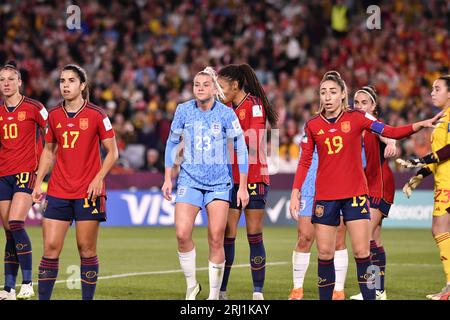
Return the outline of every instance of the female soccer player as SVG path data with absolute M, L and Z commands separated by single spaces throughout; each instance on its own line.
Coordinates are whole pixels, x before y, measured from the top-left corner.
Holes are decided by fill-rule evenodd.
M 186 300 L 194 300 L 201 289 L 196 279 L 196 251 L 192 236 L 195 219 L 200 209 L 205 206 L 208 217 L 209 275 L 210 290 L 208 300 L 218 300 L 220 287 L 223 276 L 225 262 L 224 247 L 224 235 L 229 207 L 230 191 L 232 187 L 232 178 L 228 168 L 228 140 L 234 140 L 237 151 L 240 174 L 240 184 L 235 201 L 244 207 L 248 204 L 249 197 L 247 189 L 248 155 L 242 130 L 235 114 L 231 109 L 215 99 L 215 94 L 223 99 L 223 93 L 217 81 L 217 75 L 212 68 L 208 67 L 195 76 L 193 89 L 194 99 L 178 105 L 171 127 L 170 137 L 167 141 L 165 156 L 165 179 L 162 189 L 165 199 L 171 200 L 172 185 L 171 175 L 177 147 L 182 137 L 184 144 L 183 159 L 177 185 L 177 194 L 175 208 L 175 225 L 178 244 L 178 257 L 187 282 Z
M 363 140 L 366 163 L 365 170 L 369 191 L 370 220 L 371 232 L 371 237 L 370 246 L 372 263 L 379 268 L 379 277 L 377 282 L 376 295 L 376 300 L 386 300 L 387 298 L 384 286 L 386 259 L 386 255 L 381 242 L 381 228 L 383 219 L 388 216 L 390 208 L 394 200 L 395 188 L 395 184 L 393 175 L 388 163 L 384 158 L 395 157 L 397 152 L 395 140 L 385 138 L 371 132 L 363 132 Z M 370 86 L 365 86 L 356 91 L 354 98 L 354 108 L 367 113 L 377 118 L 379 117 L 379 108 L 377 105 L 377 95 L 375 89 Z M 362 300 L 362 294 L 349 297 L 350 299 L 357 300 Z
M 218 74 L 218 81 L 223 91 L 225 97 L 222 101 L 232 108 L 238 117 L 241 126 L 244 132 L 245 140 L 249 154 L 248 192 L 250 197 L 248 205 L 245 210 L 245 217 L 247 232 L 247 237 L 250 248 L 250 261 L 253 284 L 253 300 L 263 300 L 263 290 L 265 275 L 266 254 L 263 242 L 263 227 L 266 199 L 269 187 L 269 179 L 266 155 L 266 121 L 272 127 L 276 126 L 278 118 L 277 112 L 272 108 L 254 71 L 247 63 L 239 65 L 229 65 L 222 68 Z M 221 300 L 227 300 L 226 290 L 235 254 L 235 242 L 238 224 L 242 210 L 242 206 L 238 206 L 236 200 L 240 180 L 238 166 L 235 159 L 232 168 L 234 185 L 232 192 L 224 243 L 225 256 L 226 262 L 220 295 Z
M 314 227 L 311 223 L 315 192 L 315 184 L 318 165 L 318 156 L 316 148 L 312 157 L 312 162 L 302 187 L 301 192 L 301 200 L 293 194 L 290 201 L 290 212 L 295 212 L 294 208 L 301 208 L 292 218 L 297 221 L 297 240 L 296 247 L 293 252 L 292 260 L 293 274 L 293 288 L 290 293 L 288 300 L 302 300 L 304 295 L 303 285 L 305 277 L 310 261 L 311 248 L 314 241 Z M 344 286 L 348 267 L 348 253 L 345 242 L 346 232 L 342 217 L 337 232 L 334 262 L 335 268 L 335 287 L 333 293 L 332 300 L 345 300 Z M 294 182 L 298 179 L 294 177 Z
M 6 236 L 5 257 L 5 283 L 4 290 L 0 291 L 0 300 L 16 300 L 15 286 L 19 266 L 21 267 L 23 281 L 17 299 L 31 299 L 34 295 L 32 283 L 32 246 L 27 233 L 24 228 L 24 222 L 32 205 L 32 199 L 31 194 L 34 186 L 40 153 L 42 152 L 42 139 L 38 136 L 43 133 L 48 115 L 46 110 L 42 104 L 21 94 L 20 89 L 22 82 L 20 73 L 14 61 L 10 61 L 0 68 L 0 90 L 3 100 L 0 110 L 0 211 Z
M 39 300 L 50 300 L 58 272 L 59 258 L 67 231 L 73 220 L 76 220 L 76 239 L 81 262 L 82 300 L 92 300 L 94 296 L 99 267 L 97 255 L 97 240 L 100 221 L 106 221 L 105 203 L 106 197 L 104 179 L 118 158 L 118 151 L 112 126 L 105 112 L 88 101 L 88 78 L 83 68 L 70 63 L 63 68 L 60 77 L 60 89 L 64 101 L 49 112 L 48 127 L 45 139 L 46 143 L 40 161 L 36 183 L 33 193 L 33 201 L 40 203 L 42 195 L 41 184 L 55 157 L 56 161 L 50 178 L 43 217 L 44 254 L 39 267 Z M 100 142 L 106 150 L 106 156 L 102 164 L 100 154 Z
M 375 290 L 372 272 L 373 268 L 370 258 L 370 239 L 369 210 L 367 200 L 368 189 L 362 166 L 361 147 L 361 135 L 364 130 L 369 130 L 387 137 L 398 139 L 408 136 L 426 127 L 432 127 L 441 121 L 442 112 L 431 119 L 405 126 L 396 128 L 388 126 L 376 120 L 373 116 L 354 110 L 348 110 L 348 99 L 345 83 L 338 73 L 333 70 L 325 74 L 320 84 L 320 105 L 319 114 L 308 121 L 305 126 L 306 134 L 301 143 L 302 152 L 297 171 L 297 178 L 294 184 L 294 190 L 292 197 L 301 198 L 300 191 L 310 166 L 314 149 L 316 146 L 319 158 L 316 182 L 316 190 L 312 221 L 314 225 L 318 251 L 319 299 L 332 299 L 335 280 L 334 256 L 337 226 L 340 222 L 340 212 L 342 211 L 343 218 L 350 236 L 354 255 L 357 266 L 357 276 L 360 289 L 364 299 L 375 300 Z M 291 215 L 295 214 L 299 208 L 293 207 Z
M 444 122 L 435 129 L 432 134 L 431 146 L 432 152 L 426 156 L 420 159 L 414 159 L 406 161 L 400 159 L 396 160 L 401 164 L 407 167 L 422 167 L 415 176 L 412 177 L 403 189 L 408 198 L 411 196 L 412 191 L 416 188 L 423 178 L 433 173 L 435 182 L 434 199 L 434 207 L 432 223 L 432 233 L 438 247 L 447 282 L 445 287 L 438 293 L 427 295 L 427 299 L 438 300 L 450 300 L 450 209 L 449 205 L 450 197 L 450 160 L 450 126 L 450 75 L 445 75 L 440 77 L 434 81 L 431 94 L 433 104 L 437 107 L 442 109 L 445 115 Z

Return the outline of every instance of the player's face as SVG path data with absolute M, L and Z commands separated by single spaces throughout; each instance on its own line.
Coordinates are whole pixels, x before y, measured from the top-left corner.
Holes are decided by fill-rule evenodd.
M 376 106 L 371 99 L 369 95 L 363 92 L 359 92 L 355 95 L 354 102 L 354 108 L 373 115 Z
M 0 92 L 3 96 L 8 97 L 10 97 L 14 95 L 18 92 L 22 82 L 19 78 L 19 77 L 16 71 L 9 69 L 3 69 L 0 73 Z
M 237 81 L 231 81 L 222 77 L 218 77 L 218 82 L 225 96 L 225 98 L 222 102 L 226 104 L 232 102 L 234 99 L 238 90 Z
M 444 108 L 445 106 L 449 105 L 450 101 L 450 88 L 447 88 L 446 84 L 444 80 L 439 79 L 435 81 L 434 81 L 431 94 L 432 101 L 435 106 L 440 108 Z
M 209 101 L 214 98 L 213 97 L 216 92 L 213 81 L 212 81 L 211 77 L 207 75 L 199 74 L 194 78 L 193 93 L 196 99 L 202 103 L 204 103 Z
M 85 87 L 85 84 L 80 82 L 80 78 L 74 71 L 70 70 L 62 71 L 60 78 L 60 92 L 64 99 L 69 101 L 74 100 L 80 96 Z
M 324 106 L 325 111 L 327 115 L 332 115 L 341 111 L 342 107 L 342 102 L 345 96 L 340 87 L 337 83 L 331 80 L 328 80 L 323 82 L 320 88 L 320 104 Z

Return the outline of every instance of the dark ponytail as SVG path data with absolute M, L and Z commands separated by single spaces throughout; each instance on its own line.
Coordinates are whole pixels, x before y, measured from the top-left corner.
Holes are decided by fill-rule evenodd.
M 81 67 L 75 64 L 69 64 L 65 66 L 64 66 L 62 70 L 63 71 L 70 71 L 68 70 L 75 72 L 78 76 L 80 80 L 81 83 L 85 83 L 85 87 L 83 91 L 82 92 L 82 96 L 85 100 L 89 101 L 89 85 L 86 71 Z
M 238 81 L 238 89 L 241 90 L 245 87 L 246 90 L 252 95 L 261 99 L 269 124 L 273 127 L 275 127 L 277 123 L 278 119 L 278 113 L 272 108 L 262 87 L 253 69 L 247 64 L 234 64 L 226 66 L 219 71 L 218 76 L 226 79 L 230 81 Z

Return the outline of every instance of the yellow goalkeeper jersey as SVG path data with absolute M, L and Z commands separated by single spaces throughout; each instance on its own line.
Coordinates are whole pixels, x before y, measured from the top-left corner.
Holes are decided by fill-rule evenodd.
M 434 130 L 431 137 L 431 145 L 432 151 L 437 158 L 436 151 L 437 151 L 445 146 L 450 143 L 450 108 L 445 111 L 445 116 L 440 120 L 444 121 L 438 125 Z M 435 184 L 435 189 L 450 189 L 450 160 L 446 160 L 438 163 L 431 164 L 428 166 L 434 174 Z

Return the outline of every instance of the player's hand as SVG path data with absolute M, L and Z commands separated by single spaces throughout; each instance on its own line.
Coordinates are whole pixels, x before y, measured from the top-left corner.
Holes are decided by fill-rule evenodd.
M 40 204 L 43 196 L 43 193 L 40 184 L 36 184 L 34 190 L 33 188 L 32 197 L 32 201 L 36 203 Z
M 99 196 L 102 194 L 103 184 L 103 179 L 99 178 L 100 177 L 95 177 L 89 185 L 88 188 L 87 193 L 88 197 L 87 198 L 92 200 L 92 202 L 95 202 L 98 196 Z
M 172 182 L 169 178 L 169 180 L 165 180 L 163 185 L 161 189 L 164 197 L 166 200 L 171 201 L 172 199 Z
M 404 185 L 403 190 L 404 194 L 408 197 L 406 198 L 410 198 L 411 195 L 413 190 L 415 190 L 419 184 L 420 184 L 424 177 L 421 173 L 410 178 L 410 180 Z
M 296 221 L 298 221 L 298 213 L 300 209 L 300 205 L 301 195 L 300 191 L 297 189 L 293 189 L 292 193 L 291 194 L 290 205 L 289 210 L 292 218 Z
M 445 121 L 441 120 L 444 116 L 445 118 L 445 113 L 443 109 L 442 111 L 437 114 L 432 118 L 422 121 L 413 124 L 413 129 L 415 126 L 415 131 L 417 131 L 424 128 L 434 128 L 439 124 L 444 122 Z
M 249 195 L 247 187 L 239 187 L 237 194 L 237 206 L 239 207 L 240 203 L 242 205 L 242 209 L 243 209 L 248 205 L 249 201 Z
M 387 158 L 393 158 L 398 156 L 399 155 L 399 151 L 395 144 L 387 144 L 384 153 L 384 157 Z
M 404 160 L 400 158 L 399 158 L 395 160 L 397 161 L 396 162 L 403 167 L 408 168 L 421 168 L 426 166 L 426 163 L 423 162 L 422 159 L 414 159 Z

